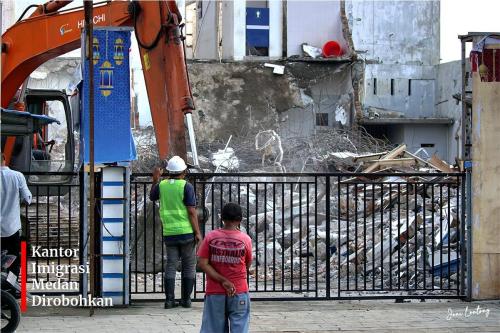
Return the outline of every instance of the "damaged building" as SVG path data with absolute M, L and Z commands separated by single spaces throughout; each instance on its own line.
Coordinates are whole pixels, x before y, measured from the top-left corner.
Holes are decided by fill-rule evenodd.
M 459 151 L 460 133 L 460 107 L 452 95 L 460 91 L 460 62 L 440 64 L 440 3 L 432 1 L 374 1 L 282 1 L 234 1 L 228 2 L 190 1 L 180 4 L 186 11 L 187 23 L 186 27 L 190 72 L 198 112 L 195 116 L 201 141 L 222 137 L 260 129 L 273 129 L 283 138 L 308 137 L 328 128 L 348 128 L 361 126 L 374 137 L 388 140 L 393 144 L 407 143 L 409 151 L 417 152 L 426 158 L 435 154 L 452 164 Z M 324 58 L 320 49 L 329 41 L 335 41 L 341 47 L 341 56 Z M 305 24 L 312 24 L 314 29 L 304 29 Z M 236 124 L 234 128 L 227 125 L 226 121 Z M 283 72 L 274 70 L 277 65 Z

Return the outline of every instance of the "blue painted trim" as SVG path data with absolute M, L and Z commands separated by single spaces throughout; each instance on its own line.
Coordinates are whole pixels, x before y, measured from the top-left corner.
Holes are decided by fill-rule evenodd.
M 120 181 L 103 181 L 102 184 L 104 186 L 123 186 L 124 184 L 124 182 Z
M 105 199 L 101 201 L 103 202 L 101 203 L 106 204 L 123 204 L 123 202 L 127 199 Z
M 102 278 L 123 278 L 124 276 L 124 274 L 122 273 L 103 273 L 102 276 Z
M 104 297 L 107 296 L 123 296 L 124 293 L 122 292 L 115 292 L 117 291 L 113 292 L 109 291 L 110 292 L 104 292 L 103 290 L 102 294 Z
M 124 218 L 103 218 L 100 220 L 104 223 L 122 223 L 124 222 Z
M 117 236 L 119 237 L 113 236 L 103 236 L 102 239 L 102 241 L 121 241 L 125 238 L 122 236 Z
M 100 257 L 104 260 L 123 260 L 124 258 L 125 257 L 119 256 L 107 255 L 103 255 Z

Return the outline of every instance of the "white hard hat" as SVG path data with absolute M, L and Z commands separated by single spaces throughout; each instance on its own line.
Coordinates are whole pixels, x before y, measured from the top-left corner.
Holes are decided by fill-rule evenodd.
M 187 169 L 187 166 L 185 162 L 182 158 L 178 156 L 175 156 L 168 160 L 167 169 L 169 172 L 174 173 L 180 173 Z

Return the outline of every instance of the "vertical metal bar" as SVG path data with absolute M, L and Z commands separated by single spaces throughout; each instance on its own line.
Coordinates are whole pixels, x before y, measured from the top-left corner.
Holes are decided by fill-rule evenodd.
M 318 297 L 318 260 L 317 255 L 318 233 L 318 216 L 317 212 L 318 202 L 318 177 L 316 176 L 314 177 L 315 181 L 315 188 L 314 192 L 315 196 L 315 209 L 314 214 L 315 214 L 314 218 L 315 222 L 315 228 L 314 241 L 315 247 L 314 245 L 315 251 L 314 258 L 315 264 L 314 262 L 315 268 L 315 297 Z M 330 253 L 330 249 L 326 249 L 328 253 L 329 251 Z
M 87 54 L 86 52 L 87 64 L 89 67 L 89 145 L 89 167 L 90 171 L 89 208 L 89 219 L 90 241 L 89 253 L 90 257 L 90 294 L 91 298 L 94 297 L 95 291 L 95 190 L 94 157 L 94 79 L 93 50 L 92 46 L 93 36 L 93 3 L 86 1 L 84 4 L 84 13 L 85 25 L 87 36 L 86 42 Z M 92 316 L 94 312 L 93 306 L 91 303 L 90 314 Z
M 220 206 L 219 206 L 220 208 L 220 212 L 222 212 L 222 209 L 224 205 L 223 195 L 224 189 L 224 184 L 222 181 L 220 184 L 220 196 L 219 200 Z M 219 223 L 220 225 L 220 222 Z M 257 236 L 257 233 L 256 234 Z
M 340 298 L 341 294 L 341 272 L 340 268 L 341 258 L 341 205 L 341 176 L 337 176 L 337 181 L 337 222 L 338 240 L 337 245 L 338 261 L 337 284 L 337 297 Z M 327 236 L 329 240 L 330 237 L 330 231 L 327 231 Z M 330 267 L 330 262 L 327 260 L 327 267 Z M 328 203 L 329 204 L 330 197 L 327 197 Z M 329 249 L 329 243 L 326 248 Z M 328 275 L 329 280 L 331 275 Z M 328 208 L 327 213 L 330 212 Z
M 423 211 L 422 216 L 423 214 L 423 254 L 422 252 L 423 260 L 423 289 L 425 290 L 427 289 L 426 280 L 426 263 L 427 259 L 426 254 L 427 250 L 426 235 L 426 198 L 427 192 L 425 183 L 423 183 L 423 192 L 422 196 L 423 202 L 422 206 Z
M 210 187 L 211 189 L 211 201 L 212 205 L 211 220 L 211 226 L 213 231 L 215 228 L 215 190 L 215 184 L 212 184 L 214 185 Z M 222 208 L 221 206 L 220 208 Z M 248 232 L 248 229 L 247 230 Z
M 255 213 L 255 247 L 256 249 L 255 254 L 256 260 L 255 275 L 255 283 L 256 291 L 258 291 L 258 268 L 260 264 L 258 253 L 259 255 L 258 238 L 258 216 L 259 196 L 259 192 L 258 183 L 256 182 L 255 184 L 256 188 L 256 192 L 255 198 L 256 196 Z
M 282 223 L 281 228 L 281 234 L 282 240 L 281 245 L 282 243 L 283 245 L 285 240 L 284 236 L 285 224 L 285 184 L 283 181 L 281 184 L 281 201 L 282 205 L 281 210 L 281 219 Z M 284 272 L 285 270 L 284 251 L 285 253 L 284 249 L 284 245 L 283 246 L 281 253 L 281 289 L 283 292 L 285 288 L 284 284 L 285 276 Z
M 229 198 L 228 202 L 232 202 L 232 182 L 229 182 L 228 185 L 229 189 L 228 192 Z
M 345 212 L 346 216 L 347 242 L 347 271 L 346 286 L 346 290 L 349 291 L 349 282 L 351 279 L 351 275 L 349 271 L 349 266 L 350 249 L 351 243 L 349 239 L 349 230 L 351 227 L 349 212 L 350 207 L 349 202 L 349 193 L 351 189 L 351 186 L 349 186 L 349 183 L 346 183 L 346 208 Z
M 398 275 L 398 290 L 402 289 L 401 288 L 401 242 L 400 238 L 401 230 L 401 200 L 401 188 L 400 183 L 397 184 L 398 190 L 397 188 L 398 202 L 398 210 L 397 215 L 398 213 L 397 221 L 397 225 L 398 231 L 397 235 L 398 249 L 398 267 L 397 271 Z
M 415 181 L 414 186 L 415 208 L 414 212 L 415 220 L 415 234 L 414 238 L 415 246 L 415 287 L 416 291 L 418 288 L 418 266 L 417 268 L 418 260 L 418 239 L 417 235 L 418 225 L 418 208 L 417 191 L 418 183 L 416 182 Z M 425 215 L 424 218 L 425 220 Z
M 132 296 L 132 280 L 131 282 L 132 274 L 132 267 L 131 262 L 132 258 L 130 258 L 129 263 L 129 276 L 128 289 L 130 300 Z M 133 221 L 132 214 L 132 201 L 129 206 L 128 217 L 129 215 L 129 226 L 128 224 L 129 229 L 128 234 L 130 238 L 132 234 L 132 219 Z M 129 195 L 131 199 L 132 197 L 132 185 L 133 179 L 131 175 L 130 182 L 128 185 L 129 187 Z M 130 248 L 130 252 L 132 252 L 131 250 Z
M 434 215 L 435 215 L 434 209 L 435 205 L 434 184 L 432 184 L 431 187 L 431 193 L 432 217 L 431 222 L 432 226 L 431 235 L 432 239 L 431 240 L 431 258 L 432 264 L 431 273 L 432 271 L 431 278 L 431 289 L 434 289 L 434 267 L 435 263 L 434 256 L 434 250 L 435 230 L 434 232 L 435 224 L 435 219 Z
M 375 280 L 376 276 L 375 261 L 375 209 L 375 203 L 376 205 L 375 196 L 375 185 L 376 184 L 372 183 L 372 233 L 372 254 L 371 258 L 372 264 L 372 290 L 375 290 L 375 285 L 376 287 Z
M 195 195 L 195 204 L 197 208 L 199 202 L 197 196 L 198 191 L 197 190 L 197 177 L 198 176 L 194 175 L 193 180 L 193 187 Z M 196 267 L 195 268 L 195 275 L 194 280 L 195 278 L 193 289 L 193 298 L 196 299 L 197 297 L 197 292 L 196 288 L 197 284 L 197 280 Z M 204 202 L 206 201 L 202 200 L 202 211 L 204 211 Z M 153 282 L 155 285 L 155 274 L 153 274 Z M 202 198 L 203 200 L 203 196 L 205 192 L 203 187 Z M 198 225 L 200 228 L 199 223 L 200 221 L 198 221 Z M 153 240 L 155 240 L 155 238 L 153 235 Z M 153 254 L 154 252 L 154 246 L 153 248 Z
M 146 191 L 146 185 L 144 182 L 143 187 L 143 207 L 145 208 L 143 214 L 143 231 L 144 247 L 143 254 L 144 279 L 144 292 L 148 291 L 147 290 L 147 271 L 146 267 L 147 259 L 147 247 L 148 249 L 147 240 L 147 233 L 146 229 L 147 221 L 147 204 L 146 200 L 147 196 Z M 154 248 L 154 243 L 153 246 Z
M 381 208 L 380 206 L 381 214 L 381 223 L 380 227 L 381 243 L 380 249 L 381 253 L 381 260 L 380 258 L 381 266 L 380 274 L 381 280 L 381 290 L 384 290 L 384 272 L 383 267 L 384 253 L 383 248 L 384 250 L 384 243 L 383 228 L 384 222 L 383 224 L 384 216 L 384 186 L 382 182 L 381 187 L 381 199 L 380 197 L 381 203 Z
M 40 222 L 39 215 L 39 187 L 38 184 L 35 188 L 36 196 L 36 244 L 37 246 L 40 245 L 39 240 L 39 220 Z M 38 267 L 39 263 L 39 257 L 37 256 L 36 255 L 35 260 L 36 267 Z M 38 270 L 36 270 L 35 275 L 35 279 L 37 279 L 38 281 L 39 277 Z
M 392 290 L 392 183 L 389 183 L 389 289 Z
M 290 183 L 290 230 L 291 230 L 290 234 L 291 240 L 290 246 L 290 250 L 291 270 L 290 268 L 291 274 L 290 278 L 291 280 L 291 291 L 295 290 L 294 289 L 294 276 L 293 271 L 294 273 L 293 256 L 293 228 L 294 230 L 293 221 L 293 183 Z
M 451 216 L 451 197 L 450 188 L 451 184 L 449 182 L 447 185 L 447 192 L 448 213 L 447 217 L 448 235 L 448 263 L 447 267 L 448 273 L 447 277 L 448 279 L 448 288 L 446 289 L 450 290 L 451 288 L 451 273 L 450 269 L 451 255 L 451 242 L 452 238 L 451 229 L 451 220 L 450 222 Z
M 465 175 L 462 179 L 463 182 L 465 176 L 466 190 L 466 197 L 462 196 L 465 201 L 466 205 L 462 207 L 462 216 L 466 215 L 467 239 L 466 238 L 467 243 L 466 244 L 467 258 L 463 258 L 464 260 L 467 259 L 467 283 L 466 298 L 469 302 L 472 297 L 472 240 L 472 201 L 472 197 L 471 172 L 472 172 L 471 168 L 467 168 Z M 464 201 L 462 202 L 464 205 Z
M 238 188 L 237 186 L 238 191 L 237 194 L 238 205 L 241 205 L 241 184 L 239 181 L 237 184 Z
M 463 237 L 464 229 L 462 229 L 463 217 L 462 219 L 460 208 L 463 205 L 460 203 L 464 201 L 464 195 L 465 189 L 462 185 L 462 183 L 459 176 L 457 176 L 457 228 L 457 249 L 456 247 L 457 260 L 459 260 L 457 263 L 457 295 L 460 295 L 460 292 L 463 285 L 464 270 L 462 270 L 464 258 L 462 249 L 463 247 Z
M 467 145 L 470 144 L 469 137 L 469 132 L 470 120 L 469 113 L 466 101 L 466 40 L 461 39 L 461 102 L 462 106 L 461 125 L 461 136 L 462 142 L 461 147 L 461 160 L 466 161 L 470 159 L 470 147 Z
M 349 200 L 350 188 L 349 183 L 346 183 L 346 222 L 347 242 L 346 241 L 347 249 L 347 259 L 346 264 L 347 268 L 346 285 L 346 290 L 349 291 L 350 289 L 350 269 L 349 271 L 350 265 L 350 237 L 349 233 L 350 229 L 350 204 Z
M 299 182 L 299 232 L 299 237 L 298 241 L 299 247 L 299 291 L 302 291 L 302 255 L 303 257 L 302 248 L 302 184 L 303 183 Z
M 443 213 L 443 185 L 444 184 L 440 183 L 440 199 L 439 203 L 440 215 L 439 213 L 440 219 L 440 260 L 439 260 L 441 268 L 440 271 L 440 289 L 443 289 L 443 273 L 442 275 L 443 270 L 442 266 L 443 260 Z
M 410 190 L 409 188 L 409 184 L 407 181 L 406 186 L 406 237 L 405 241 L 406 247 L 406 290 L 409 290 L 409 280 L 410 282 L 409 268 L 410 262 L 409 264 L 410 239 L 409 218 L 409 213 L 410 209 L 409 202 L 409 194 Z M 415 222 L 414 233 L 414 237 L 416 237 L 416 220 Z
M 72 191 L 72 187 L 73 186 L 69 185 L 68 200 L 69 204 L 68 215 L 68 246 L 71 250 L 72 248 L 71 238 L 72 234 L 71 226 L 72 212 L 72 197 L 71 195 Z M 71 273 L 69 276 L 69 280 L 70 282 L 72 281 L 71 277 Z M 72 260 L 74 259 L 70 259 L 70 264 L 72 264 Z M 29 228 L 27 228 L 28 230 L 29 233 Z M 28 216 L 27 213 L 26 216 Z
M 358 184 L 355 184 L 354 188 L 355 190 L 355 217 L 354 221 L 355 225 L 355 289 L 357 292 L 358 288 Z
M 50 243 L 50 208 L 49 199 L 50 187 L 46 186 L 47 195 L 46 196 L 46 228 L 47 226 L 46 233 L 46 239 L 47 249 L 51 248 Z M 50 276 L 48 272 L 47 271 L 47 276 L 46 274 L 47 281 L 50 281 Z M 48 256 L 46 260 L 47 266 L 48 266 L 50 262 Z
M 57 217 L 57 230 L 58 230 L 57 234 L 57 238 L 58 248 L 61 248 L 61 187 L 59 184 L 57 187 L 57 194 L 58 192 L 57 198 L 58 202 Z M 58 265 L 62 264 L 61 263 L 61 258 L 62 257 L 58 256 Z M 71 269 L 68 275 L 71 280 Z
M 273 277 L 272 281 L 273 285 L 273 291 L 276 291 L 276 190 L 275 185 L 277 184 L 273 182 L 272 187 L 273 185 L 273 238 Z
M 124 276 L 123 280 L 124 300 L 124 304 L 129 305 L 131 301 L 130 286 L 130 228 L 129 230 L 130 222 L 130 213 L 131 199 L 130 192 L 131 168 L 127 166 L 123 169 L 124 173 L 124 186 L 123 191 L 125 200 L 124 215 L 123 231 L 124 239 L 124 253 L 123 268 Z
M 306 186 L 306 224 L 307 222 L 306 231 L 306 251 L 307 255 L 306 260 L 306 286 L 308 292 L 310 288 L 309 265 L 310 267 L 309 238 L 309 212 L 310 214 L 309 205 L 309 194 L 310 196 L 309 187 L 309 183 L 307 183 Z
M 153 229 L 153 233 L 152 231 L 153 237 L 153 244 L 152 248 L 153 262 L 153 268 L 152 266 L 153 272 L 153 291 L 155 294 L 156 290 L 156 239 L 156 223 L 155 214 L 156 208 L 155 210 L 155 205 L 153 202 Z M 147 208 L 147 200 L 145 197 L 144 200 L 145 213 L 144 213 L 146 216 Z M 196 297 L 196 292 L 194 294 Z M 146 263 L 143 264 L 146 265 Z M 162 246 L 161 242 L 160 243 Z M 196 287 L 196 282 L 195 285 Z
M 325 201 L 326 207 L 326 298 L 329 299 L 331 298 L 330 289 L 331 266 L 330 261 L 330 204 L 330 176 L 326 176 L 326 203 Z
M 367 287 L 366 280 L 367 275 L 366 266 L 367 259 L 366 252 L 366 218 L 367 198 L 366 183 L 364 183 L 363 186 L 363 274 L 364 286 L 363 290 L 367 291 L 366 290 L 366 285 Z
M 264 239 L 263 243 L 264 253 L 264 291 L 268 290 L 267 289 L 267 265 L 268 267 L 267 258 L 267 183 L 264 183 Z
M 135 292 L 138 292 L 138 258 L 139 260 L 137 241 L 138 243 L 138 222 L 137 224 L 138 218 L 138 184 L 137 181 L 134 185 L 135 206 L 135 226 L 134 230 L 135 236 L 135 243 L 134 241 L 135 247 Z
M 248 234 L 250 233 L 249 226 L 249 216 L 250 205 L 249 207 L 250 187 L 248 181 L 246 184 L 246 230 Z M 249 280 L 249 272 L 247 269 L 247 283 Z M 212 210 L 213 208 L 213 203 L 212 205 Z M 213 201 L 213 196 L 212 199 Z M 213 212 L 212 215 L 213 217 Z M 257 261 L 256 262 L 257 264 Z

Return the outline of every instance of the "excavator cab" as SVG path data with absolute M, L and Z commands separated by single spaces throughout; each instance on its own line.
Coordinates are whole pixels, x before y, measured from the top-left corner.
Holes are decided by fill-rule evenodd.
M 32 89 L 27 89 L 24 96 L 25 106 L 25 112 L 10 112 L 8 119 L 2 118 L 2 151 L 8 151 L 9 157 L 9 166 L 13 169 L 25 173 L 68 173 L 73 172 L 75 163 L 75 147 L 73 129 L 73 117 L 66 93 L 58 90 Z M 72 176 L 66 175 L 44 175 L 40 174 L 27 176 L 28 185 L 59 185 L 71 183 Z M 13 138 L 10 149 L 6 149 L 8 137 Z M 29 114 L 35 120 L 29 121 L 25 114 Z M 68 187 L 61 187 L 61 192 Z M 7 109 L 2 113 L 7 115 Z M 46 121 L 51 118 L 55 121 Z

